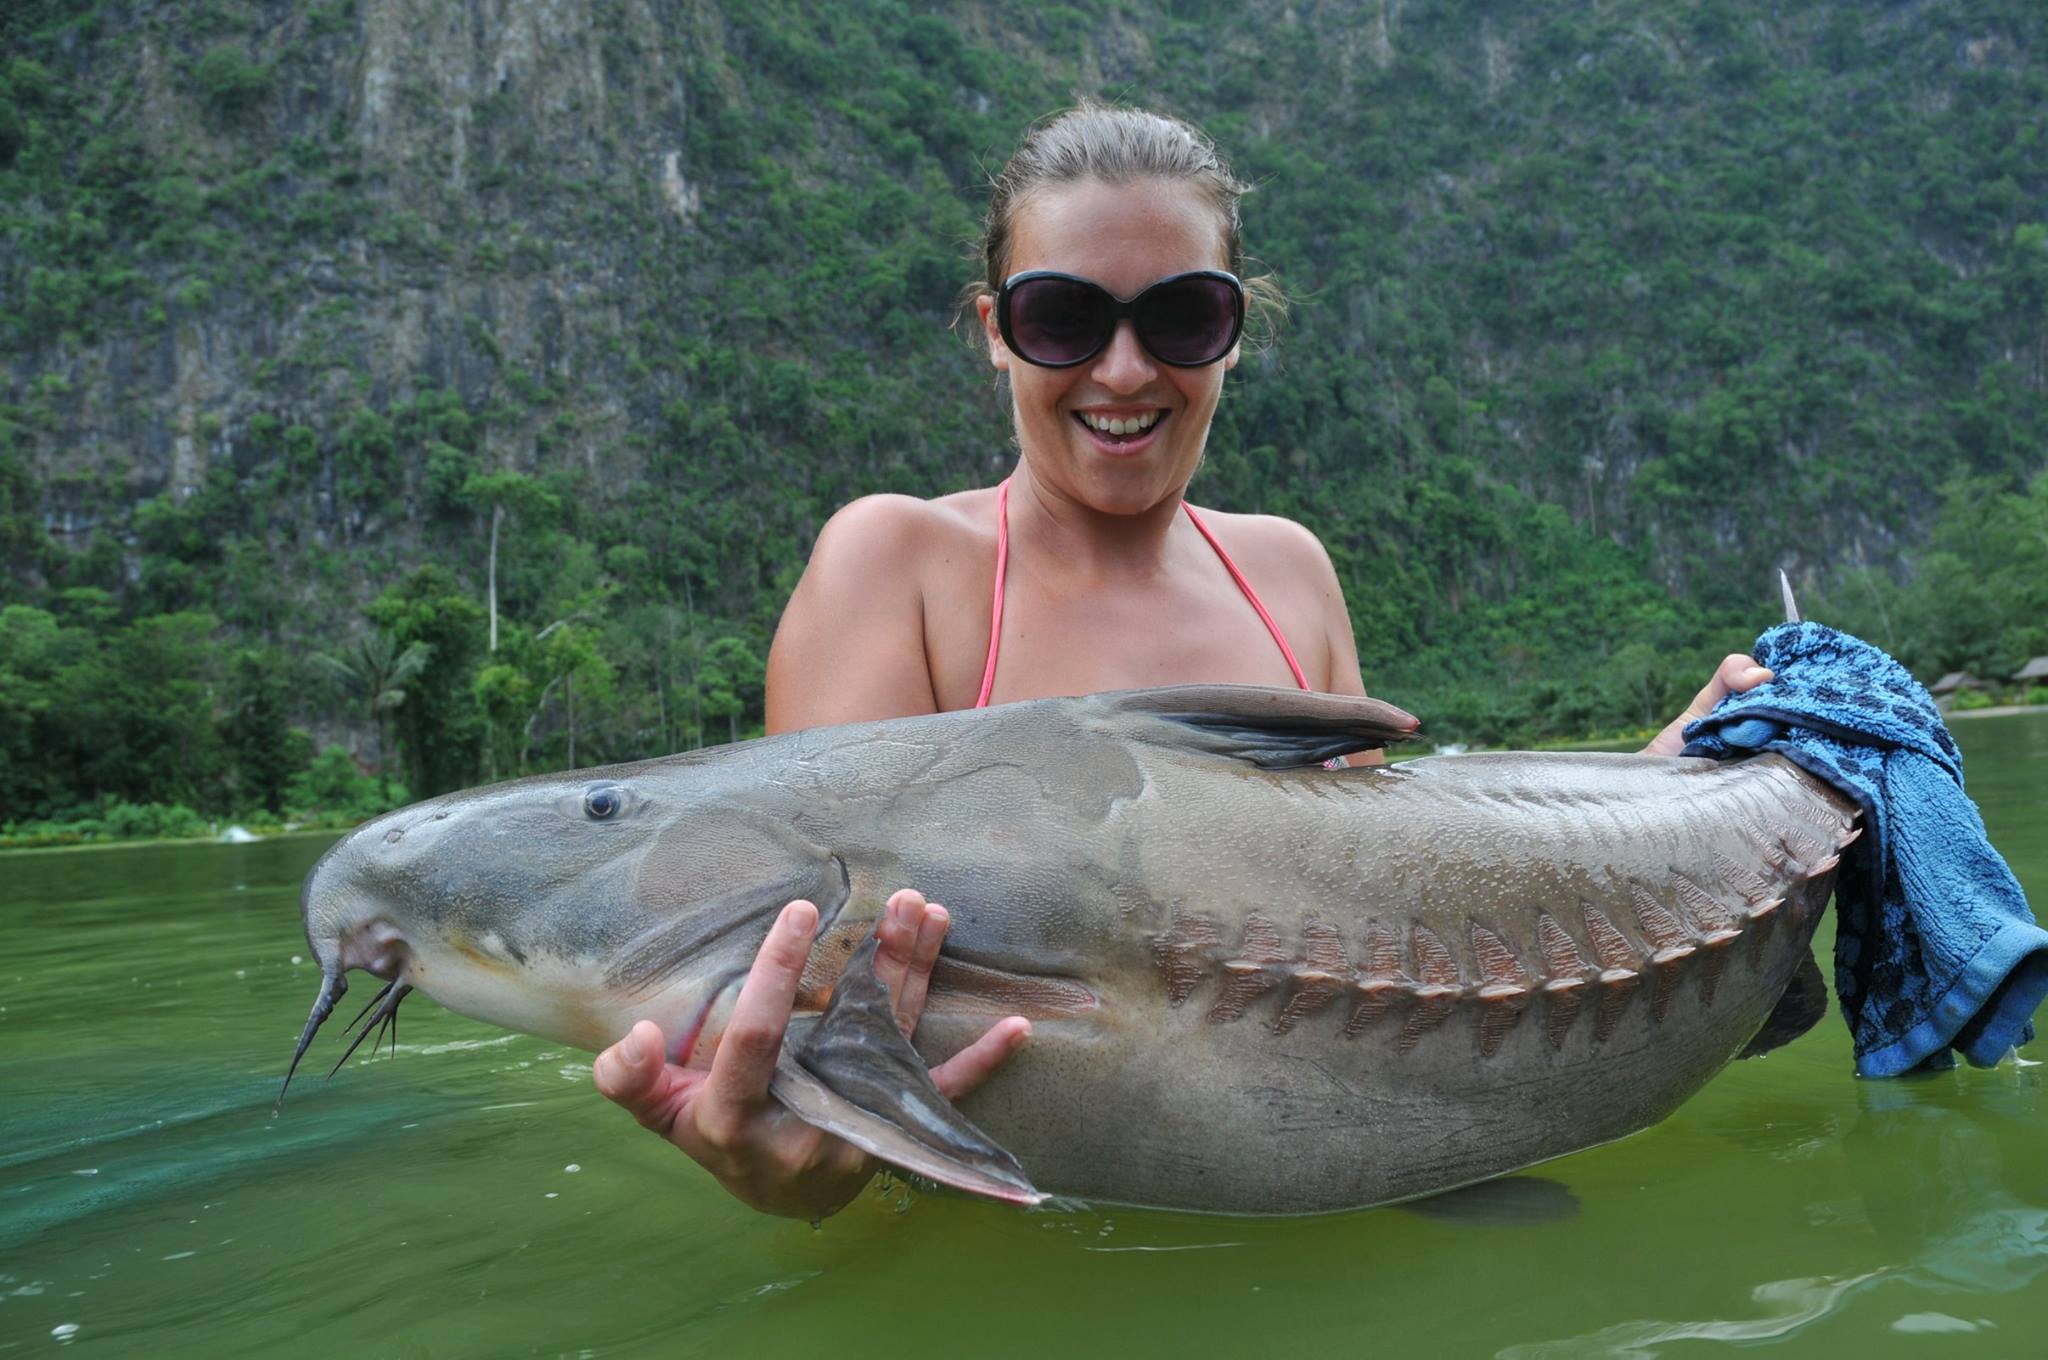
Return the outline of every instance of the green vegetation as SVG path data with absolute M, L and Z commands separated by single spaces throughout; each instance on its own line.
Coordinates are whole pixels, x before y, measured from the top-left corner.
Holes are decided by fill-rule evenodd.
M 1961 480 L 1948 486 L 1927 548 L 1917 556 L 1915 574 L 1903 585 L 1867 572 L 1848 574 L 1827 598 L 1827 616 L 1886 647 L 1925 678 L 1950 670 L 1964 670 L 1999 685 L 2032 656 L 2048 654 L 2048 472 L 2020 488 L 1998 478 Z
M 271 73 L 267 67 L 252 60 L 235 44 L 223 44 L 209 49 L 194 65 L 193 75 L 204 97 L 215 111 L 226 114 L 238 114 L 256 106 L 268 92 L 271 84 Z
M 1194 494 L 1202 503 L 1299 517 L 1326 540 L 1347 589 L 1370 687 L 1422 713 L 1437 739 L 1520 744 L 1655 727 L 1772 617 L 1772 567 L 1791 567 L 1808 613 L 1886 644 L 1923 675 L 1962 668 L 1999 678 L 2048 647 L 2042 450 L 2048 447 L 2048 13 L 2013 0 L 1903 10 L 1812 0 L 1759 12 L 1730 0 L 1640 0 L 1605 8 L 1331 5 L 1287 9 L 1096 0 L 1044 9 L 931 8 L 886 0 L 588 7 L 482 91 L 440 73 L 483 69 L 468 25 L 422 27 L 395 45 L 377 0 L 278 11 L 235 0 L 156 8 L 33 0 L 0 13 L 0 406 L 0 824 L 115 818 L 111 807 L 184 806 L 205 819 L 372 807 L 494 776 L 660 753 L 759 730 L 762 664 L 776 615 L 825 516 L 856 494 L 987 485 L 1011 457 L 1002 396 L 948 324 L 990 167 L 1030 121 L 1082 91 L 1165 106 L 1205 125 L 1251 182 L 1245 239 L 1296 299 L 1282 336 L 1232 374 Z M 340 782 L 334 742 L 373 793 Z

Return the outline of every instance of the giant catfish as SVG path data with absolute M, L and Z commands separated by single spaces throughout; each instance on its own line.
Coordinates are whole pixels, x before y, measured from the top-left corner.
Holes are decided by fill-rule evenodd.
M 1058 1195 L 1192 1210 L 1299 1214 L 1396 1201 L 1491 1177 L 1649 1127 L 1694 1093 L 1779 1016 L 1769 1043 L 1811 1023 L 1823 998 L 1809 945 L 1844 847 L 1858 835 L 1854 805 L 1776 755 L 1734 762 L 1596 754 L 1469 755 L 1333 770 L 1322 761 L 1407 737 L 1415 720 L 1379 701 L 1247 687 L 1191 686 L 1052 700 L 792 733 L 633 764 L 528 778 L 424 801 L 365 825 L 334 847 L 307 878 L 303 919 L 324 982 L 300 1054 L 357 968 L 389 980 L 364 1035 L 414 989 L 472 1017 L 593 1050 L 652 1018 L 681 1062 L 707 1064 L 749 962 L 782 904 L 801 895 L 820 905 L 820 927 L 773 1091 L 801 1115 L 923 1175 L 1014 1201 Z M 953 919 L 915 1044 L 927 1060 L 953 1053 L 997 1016 L 1022 1013 L 1035 1021 L 1028 1044 L 955 1112 L 896 1030 L 867 954 L 882 904 L 901 885 L 946 903 Z

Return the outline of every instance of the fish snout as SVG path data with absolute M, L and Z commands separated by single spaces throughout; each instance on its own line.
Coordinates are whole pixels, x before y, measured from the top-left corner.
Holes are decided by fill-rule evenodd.
M 390 981 L 402 970 L 408 951 L 407 937 L 393 905 L 406 900 L 404 867 L 393 864 L 390 850 L 403 844 L 416 818 L 402 810 L 365 825 L 332 848 L 307 876 L 302 895 L 302 912 L 308 943 L 323 970 L 344 973 L 358 968 Z

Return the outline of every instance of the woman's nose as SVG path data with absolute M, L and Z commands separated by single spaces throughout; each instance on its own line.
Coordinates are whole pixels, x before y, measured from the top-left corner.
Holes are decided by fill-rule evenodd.
M 1120 321 L 1110 341 L 1096 358 L 1091 374 L 1095 381 L 1114 391 L 1133 391 L 1152 381 L 1158 373 L 1155 362 L 1139 341 L 1131 322 L 1127 319 Z

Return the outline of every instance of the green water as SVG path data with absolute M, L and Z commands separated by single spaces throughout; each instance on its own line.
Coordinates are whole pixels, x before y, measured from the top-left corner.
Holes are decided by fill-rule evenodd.
M 398 1051 L 296 1090 L 282 1118 L 269 1113 L 279 1073 L 317 984 L 296 922 L 296 885 L 326 842 L 309 838 L 236 846 L 175 846 L 0 856 L 0 1353 L 37 1354 L 63 1347 L 128 1355 L 901 1355 L 1210 1354 L 1689 1356 L 1771 1344 L 1800 1356 L 2039 1356 L 2048 1350 L 2048 1067 L 2005 1067 L 1896 1082 L 1857 1082 L 1838 1017 L 1770 1058 L 1734 1065 L 1663 1126 L 1541 1169 L 1578 1197 L 1576 1217 L 1523 1225 L 1470 1224 L 1386 1209 L 1305 1220 L 1239 1220 L 1108 1209 L 1032 1213 L 882 1187 L 820 1229 L 752 1215 L 590 1090 L 586 1055 L 451 1016 L 422 1001 L 407 1008 Z M 1956 724 L 1992 835 L 2039 903 L 2048 903 L 2048 718 L 2033 715 Z

